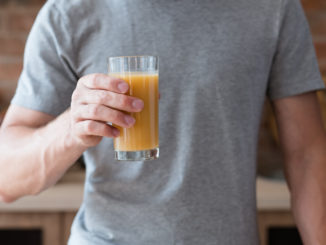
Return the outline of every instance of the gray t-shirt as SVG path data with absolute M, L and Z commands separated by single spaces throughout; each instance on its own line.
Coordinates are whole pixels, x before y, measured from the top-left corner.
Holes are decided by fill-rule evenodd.
M 97 146 L 86 151 L 84 155 L 87 169 L 84 200 L 73 225 L 69 245 L 240 245 L 258 245 L 255 188 L 257 135 L 263 103 L 266 93 L 272 100 L 323 88 L 307 23 L 299 0 L 95 0 L 51 0 L 46 3 L 36 20 L 27 43 L 23 70 L 13 104 L 54 115 L 58 115 L 69 107 L 72 93 L 79 77 L 91 73 L 107 73 L 106 57 L 110 56 L 151 54 L 160 56 L 160 156 L 159 160 L 147 162 L 118 162 L 114 160 L 112 139 L 106 138 Z

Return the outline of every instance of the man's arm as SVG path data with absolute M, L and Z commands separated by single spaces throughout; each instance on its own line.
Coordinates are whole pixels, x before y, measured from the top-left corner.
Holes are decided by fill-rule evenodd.
M 140 112 L 143 107 L 143 102 L 139 99 L 123 94 L 128 91 L 128 84 L 122 80 L 110 77 L 103 74 L 91 74 L 80 79 L 72 96 L 71 108 L 56 118 L 46 114 L 16 106 L 10 106 L 0 131 L 0 198 L 7 203 L 25 195 L 36 194 L 54 184 L 88 147 L 97 145 L 103 137 L 116 137 L 120 133 L 117 129 L 107 124 L 108 121 L 125 128 L 131 127 L 136 120 L 123 112 Z
M 5 119 L 4 123 L 1 128 L 0 141 L 0 197 L 6 202 L 11 202 L 22 196 L 38 194 L 41 190 L 55 183 L 63 174 L 80 156 L 84 149 L 73 143 L 71 138 L 67 132 L 69 132 L 69 112 L 66 112 L 54 120 L 52 116 L 39 112 L 16 106 L 10 106 Z
M 317 97 L 315 92 L 300 95 L 277 100 L 273 102 L 273 105 L 276 116 L 280 136 L 280 140 L 284 155 L 285 161 L 285 173 L 291 194 L 291 201 L 294 218 L 300 232 L 303 241 L 305 245 L 322 245 L 326 244 L 326 150 L 326 136 L 322 121 Z

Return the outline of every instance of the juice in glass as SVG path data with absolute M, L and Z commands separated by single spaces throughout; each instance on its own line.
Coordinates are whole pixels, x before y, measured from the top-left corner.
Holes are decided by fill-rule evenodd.
M 129 95 L 135 97 L 142 99 L 144 103 L 144 109 L 140 112 L 128 113 L 136 119 L 135 124 L 130 128 L 124 128 L 116 126 L 120 131 L 120 136 L 114 139 L 114 146 L 115 150 L 124 151 L 135 151 L 148 150 L 158 148 L 159 144 L 158 121 L 158 74 L 150 74 L 133 72 L 131 73 L 126 73 L 122 75 L 116 74 L 109 74 L 112 76 L 120 78 L 126 81 L 130 85 Z
M 144 103 L 144 109 L 140 112 L 128 113 L 136 119 L 135 124 L 130 128 L 125 128 L 114 125 L 120 132 L 120 136 L 114 139 L 114 144 L 115 156 L 117 160 L 126 160 L 130 161 L 147 160 L 155 159 L 159 157 L 159 141 L 158 118 L 158 109 L 159 97 L 158 88 L 159 80 L 157 64 L 151 64 L 157 62 L 157 57 L 153 56 L 128 56 L 126 57 L 113 57 L 111 63 L 113 63 L 115 58 L 118 64 L 110 66 L 110 58 L 109 59 L 109 75 L 114 77 L 121 78 L 129 84 L 129 88 L 128 95 L 142 99 Z

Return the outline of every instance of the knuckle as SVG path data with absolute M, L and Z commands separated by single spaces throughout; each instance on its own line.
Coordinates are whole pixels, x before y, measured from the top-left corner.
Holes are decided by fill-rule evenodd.
M 118 100 L 118 103 L 120 107 L 124 108 L 128 107 L 129 103 L 129 100 L 127 96 L 121 95 L 120 95 L 117 100 Z
M 106 136 L 109 137 L 113 137 L 114 133 L 113 135 L 113 131 L 112 128 L 108 128 L 110 127 L 106 128 L 105 133 Z
M 103 74 L 98 73 L 94 73 L 81 77 L 83 78 L 80 78 L 77 84 L 77 88 L 79 86 L 84 87 L 95 88 L 99 87 L 100 84 L 103 77 Z
M 107 92 L 103 91 L 98 91 L 97 96 L 97 101 L 99 104 L 103 104 L 108 103 L 106 102 L 110 100 L 110 97 Z
M 95 127 L 94 122 L 92 121 L 87 121 L 85 124 L 85 129 L 86 133 L 92 133 L 94 131 Z
M 75 89 L 72 94 L 72 98 L 71 96 L 73 102 L 74 101 L 75 101 L 79 99 L 79 91 L 76 89 Z
M 76 89 L 81 88 L 86 86 L 87 82 L 89 79 L 89 75 L 87 75 L 82 77 L 78 80 L 77 84 Z
M 72 118 L 76 118 L 78 116 L 79 112 L 79 104 L 78 104 L 74 102 L 72 102 L 70 108 L 70 117 Z
M 102 135 L 102 136 L 106 133 L 104 133 L 106 129 L 106 126 L 105 125 L 101 123 L 102 124 L 97 125 L 96 134 L 98 135 Z
M 99 83 L 100 75 L 96 73 L 95 74 L 91 74 L 88 78 L 87 76 L 87 83 L 88 83 L 90 87 L 94 88 L 97 87 L 98 81 Z
M 99 113 L 100 107 L 97 105 L 92 105 L 94 106 L 89 106 L 88 111 L 91 117 L 96 117 Z
M 84 138 L 86 134 L 87 133 L 83 131 L 85 130 L 81 130 L 76 128 L 74 130 L 74 138 L 77 142 L 81 143 L 83 140 L 83 136 Z
M 87 76 L 82 76 L 84 77 L 81 77 L 78 79 L 76 87 L 78 87 L 82 86 L 84 81 Z
M 74 122 L 77 121 L 80 117 L 80 115 L 77 109 L 74 109 L 76 108 L 72 106 L 71 109 L 71 113 L 70 111 L 71 115 L 71 119 L 72 118 Z
M 114 87 L 116 79 L 112 77 L 108 77 L 108 81 L 107 86 L 110 90 L 111 89 Z
M 97 83 L 99 80 L 100 82 L 101 76 L 101 75 L 97 73 L 96 73 L 94 74 L 93 75 L 93 81 Z
M 111 115 L 111 121 L 114 122 L 118 122 L 120 119 L 120 113 L 118 111 L 114 110 L 112 110 Z
M 105 133 L 107 130 L 108 126 L 103 124 L 102 124 L 99 129 L 101 134 L 103 135 L 107 134 Z

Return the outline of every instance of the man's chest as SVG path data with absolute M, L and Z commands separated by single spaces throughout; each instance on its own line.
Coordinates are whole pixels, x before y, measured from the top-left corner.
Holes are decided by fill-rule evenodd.
M 160 89 L 162 94 L 166 93 L 178 95 L 182 93 L 194 98 L 193 93 L 203 94 L 208 98 L 215 98 L 217 92 L 232 98 L 240 92 L 249 97 L 258 93 L 264 93 L 267 84 L 269 72 L 274 53 L 274 49 L 276 41 L 272 23 L 265 21 L 257 21 L 257 19 L 265 20 L 262 15 L 251 18 L 251 13 L 243 9 L 231 8 L 231 6 L 221 6 L 215 1 L 203 1 L 203 5 L 194 6 L 194 1 L 189 1 L 189 6 L 178 4 L 158 5 L 158 1 L 148 2 L 141 8 L 131 4 L 129 0 L 124 4 L 112 5 L 111 13 L 116 13 L 99 20 L 97 31 L 90 32 L 80 53 L 80 76 L 96 72 L 107 73 L 107 67 L 106 58 L 110 56 L 135 55 L 158 55 L 160 59 Z

